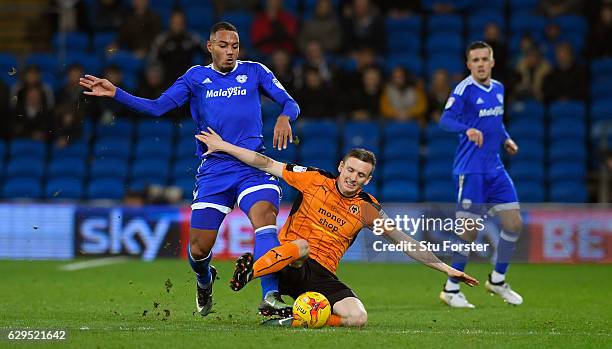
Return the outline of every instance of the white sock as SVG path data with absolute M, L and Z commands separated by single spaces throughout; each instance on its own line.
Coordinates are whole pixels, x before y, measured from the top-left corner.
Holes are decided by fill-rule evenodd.
M 459 284 L 451 281 L 452 280 L 447 280 L 447 281 L 444 288 L 445 288 L 446 291 L 456 291 L 460 289 L 460 288 Z
M 496 270 L 493 270 L 491 274 L 491 282 L 496 283 L 504 282 L 505 280 L 505 274 L 498 273 Z

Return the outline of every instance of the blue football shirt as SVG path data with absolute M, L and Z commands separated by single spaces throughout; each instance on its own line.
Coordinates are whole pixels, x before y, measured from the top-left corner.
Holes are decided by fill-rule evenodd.
M 500 158 L 499 149 L 509 137 L 503 124 L 504 106 L 504 87 L 501 82 L 491 79 L 490 86 L 484 86 L 469 76 L 454 88 L 447 102 L 440 121 L 440 126 L 445 130 L 459 133 L 459 144 L 456 151 L 453 167 L 453 174 L 482 173 L 491 173 L 504 167 Z M 475 128 L 482 132 L 484 141 L 481 148 L 469 140 L 465 132 L 470 128 Z

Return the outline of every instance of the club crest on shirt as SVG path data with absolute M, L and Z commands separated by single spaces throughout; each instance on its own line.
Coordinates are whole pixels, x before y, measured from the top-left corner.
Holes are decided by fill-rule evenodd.
M 353 214 L 354 215 L 358 215 L 360 210 L 358 206 L 354 204 L 349 207 L 349 212 Z
M 466 198 L 462 200 L 461 204 L 462 208 L 467 210 L 468 209 L 471 207 L 472 203 L 473 202 L 469 199 Z
M 445 109 L 449 109 L 453 104 L 455 100 L 455 98 L 451 96 L 447 101 L 446 106 L 445 104 Z
M 247 75 L 239 75 L 236 77 L 236 81 L 240 83 L 244 83 L 246 82 L 248 78 Z
M 286 90 L 285 89 L 281 83 L 275 78 L 272 81 L 276 86 L 277 87 L 282 90 Z
M 496 94 L 497 99 L 502 105 L 504 101 L 503 95 L 498 93 L 499 94 Z

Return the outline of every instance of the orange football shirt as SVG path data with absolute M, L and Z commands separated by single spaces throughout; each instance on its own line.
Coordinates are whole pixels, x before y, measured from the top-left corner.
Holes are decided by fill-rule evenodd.
M 336 176 L 319 169 L 288 164 L 283 170 L 282 177 L 287 183 L 299 191 L 298 195 L 294 202 L 289 216 L 279 233 L 279 242 L 284 243 L 299 239 L 308 240 L 310 252 L 309 256 L 330 271 L 335 273 L 340 260 L 364 226 L 371 226 L 381 208 L 377 200 L 372 196 L 362 191 L 352 197 L 346 197 L 340 193 L 336 183 Z

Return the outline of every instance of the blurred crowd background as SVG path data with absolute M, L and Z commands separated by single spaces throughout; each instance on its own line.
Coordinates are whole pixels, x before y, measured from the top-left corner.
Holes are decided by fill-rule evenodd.
M 211 63 L 205 45 L 211 24 L 223 20 L 238 26 L 241 44 L 240 59 L 264 62 L 300 105 L 302 112 L 294 130 L 304 140 L 299 147 L 271 154 L 279 159 L 332 169 L 345 150 L 359 145 L 374 150 L 380 159 L 379 171 L 367 190 L 387 201 L 454 201 L 451 172 L 456 136 L 442 132 L 436 125 L 453 85 L 469 74 L 465 67 L 464 49 L 473 40 L 484 40 L 494 48 L 496 64 L 492 75 L 506 87 L 506 127 L 521 149 L 521 155 L 506 161 L 523 202 L 610 202 L 612 131 L 612 1 L 548 0 L 413 0 L 409 1 L 339 0 L 28 0 L 1 1 L 0 84 L 0 195 L 5 198 L 124 199 L 132 203 L 179 201 L 190 197 L 197 160 L 193 155 L 193 128 L 187 106 L 157 120 L 137 115 L 108 99 L 85 98 L 77 80 L 84 74 L 96 74 L 139 96 L 155 99 L 192 65 Z M 264 134 L 268 142 L 279 109 L 270 102 L 263 100 Z M 292 199 L 289 189 L 284 199 Z

